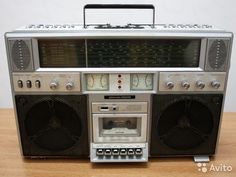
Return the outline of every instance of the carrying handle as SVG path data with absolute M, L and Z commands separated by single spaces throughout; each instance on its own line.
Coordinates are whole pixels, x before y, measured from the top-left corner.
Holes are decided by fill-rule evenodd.
M 86 22 L 86 9 L 149 9 L 153 11 L 153 15 L 152 24 L 151 24 L 154 29 L 155 23 L 155 7 L 151 4 L 88 4 L 84 6 L 83 11 L 83 25 L 85 29 L 87 27 Z

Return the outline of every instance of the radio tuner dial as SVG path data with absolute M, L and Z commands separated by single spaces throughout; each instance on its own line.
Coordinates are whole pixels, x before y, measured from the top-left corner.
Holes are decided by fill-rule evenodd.
M 68 90 L 72 90 L 74 86 L 73 82 L 68 82 L 66 85 L 66 89 Z
M 188 88 L 189 90 L 190 84 L 190 83 L 186 81 L 183 81 L 181 84 L 181 86 L 187 90 Z
M 50 88 L 53 90 L 57 89 L 58 85 L 59 85 L 58 82 L 55 81 L 50 83 Z
M 216 89 L 218 89 L 221 85 L 219 81 L 212 81 L 211 84 L 212 87 Z
M 196 86 L 201 89 L 203 89 L 205 87 L 205 83 L 204 82 L 199 80 L 199 81 L 196 82 Z
M 170 89 L 174 88 L 174 82 L 169 81 L 167 83 L 166 81 L 166 86 L 169 90 Z

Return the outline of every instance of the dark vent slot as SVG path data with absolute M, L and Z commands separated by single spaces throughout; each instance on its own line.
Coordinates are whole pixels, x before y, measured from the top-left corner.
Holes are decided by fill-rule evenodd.
M 13 70 L 18 70 L 23 71 L 31 69 L 30 67 L 31 59 L 30 50 L 28 46 L 25 41 L 21 40 L 17 40 L 13 43 L 11 51 L 12 59 L 14 66 L 13 65 Z

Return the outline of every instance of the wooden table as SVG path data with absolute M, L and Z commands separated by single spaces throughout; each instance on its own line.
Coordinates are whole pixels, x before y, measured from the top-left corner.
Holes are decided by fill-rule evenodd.
M 218 151 L 215 157 L 210 159 L 211 161 L 207 166 L 208 170 L 213 163 L 214 166 L 225 165 L 229 165 L 233 168 L 231 172 L 223 172 L 209 171 L 205 173 L 198 171 L 197 165 L 193 162 L 192 158 L 156 158 L 150 159 L 148 163 L 124 163 L 102 164 L 93 164 L 89 162 L 89 159 L 82 160 L 74 159 L 57 159 L 43 160 L 23 159 L 20 154 L 15 123 L 14 114 L 12 109 L 1 109 L 0 112 L 0 177 L 27 177 L 31 176 L 36 177 L 60 177 L 64 176 L 69 177 L 75 176 L 76 177 L 106 177 L 104 176 L 113 177 L 144 177 L 153 176 L 170 177 L 179 176 L 183 177 L 204 176 L 229 176 L 236 177 L 236 113 L 224 113 Z

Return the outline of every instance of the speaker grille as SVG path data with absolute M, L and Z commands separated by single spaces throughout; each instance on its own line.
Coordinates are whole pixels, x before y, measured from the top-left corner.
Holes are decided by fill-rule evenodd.
M 193 148 L 198 146 L 207 140 L 212 130 L 213 124 L 213 117 L 209 109 L 204 105 L 198 101 L 193 100 L 189 99 L 184 100 L 175 102 L 169 105 L 163 112 L 160 117 L 157 129 L 161 140 L 168 146 L 174 149 L 180 150 L 184 150 Z M 181 141 L 182 138 L 185 141 Z
M 31 49 L 31 41 L 29 40 L 15 40 L 10 42 L 11 46 L 11 54 L 13 69 L 13 71 L 31 71 L 32 69 Z
M 226 67 L 227 60 L 227 56 L 228 46 L 229 40 L 218 39 L 216 40 L 209 40 L 208 46 L 209 46 L 208 55 L 207 64 L 207 68 L 205 68 L 209 71 L 225 71 Z
M 16 98 L 17 113 L 20 130 L 21 139 L 21 143 L 23 148 L 23 154 L 26 156 L 76 156 L 87 155 L 88 151 L 87 120 L 87 108 L 86 110 L 87 102 L 87 97 L 84 95 L 25 95 L 18 95 L 14 98 Z
M 222 103 L 223 98 L 222 94 L 166 94 L 162 95 L 153 95 L 152 122 L 150 154 L 154 156 L 187 155 L 210 155 L 214 154 L 215 150 L 216 143 Z
M 61 101 L 57 99 L 49 99 L 40 102 L 36 104 L 31 108 L 26 116 L 25 122 L 27 134 L 30 136 L 31 140 L 35 142 L 39 147 L 49 150 L 55 151 L 59 151 L 67 149 L 75 145 L 79 138 L 81 134 L 81 124 L 80 119 L 72 107 Z

